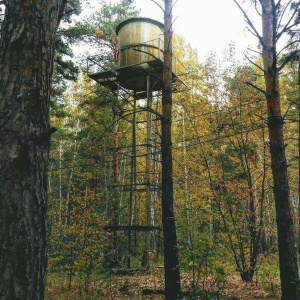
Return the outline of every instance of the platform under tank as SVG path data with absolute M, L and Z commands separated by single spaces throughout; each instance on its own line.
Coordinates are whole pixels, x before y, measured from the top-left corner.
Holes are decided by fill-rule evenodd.
M 118 37 L 119 57 L 119 71 L 120 76 L 119 81 L 121 86 L 132 90 L 141 91 L 146 90 L 147 86 L 147 75 L 150 75 L 150 81 L 151 89 L 154 90 L 160 89 L 160 79 L 162 71 L 163 53 L 164 46 L 163 41 L 163 24 L 155 20 L 148 18 L 132 18 L 124 21 L 117 26 L 116 31 Z

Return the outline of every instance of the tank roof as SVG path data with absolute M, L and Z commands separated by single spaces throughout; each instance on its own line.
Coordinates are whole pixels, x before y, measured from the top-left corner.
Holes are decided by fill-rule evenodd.
M 125 25 L 129 23 L 136 22 L 144 22 L 151 23 L 155 25 L 156 25 L 162 29 L 164 28 L 164 24 L 156 20 L 149 18 L 141 17 L 138 17 L 134 18 L 130 18 L 120 23 L 116 28 L 116 34 L 118 35 L 119 30 Z

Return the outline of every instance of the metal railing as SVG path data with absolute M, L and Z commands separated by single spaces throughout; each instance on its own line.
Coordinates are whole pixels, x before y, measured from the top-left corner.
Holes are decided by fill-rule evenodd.
M 141 43 L 128 45 L 118 51 L 122 51 L 130 49 L 147 54 L 155 60 L 159 60 L 163 62 L 164 58 L 163 56 L 164 48 L 164 42 L 159 38 L 155 39 Z M 94 55 L 87 58 L 87 67 L 88 73 L 93 73 L 107 71 L 114 71 L 119 66 L 111 62 L 112 60 L 112 56 L 108 54 L 102 54 L 100 55 Z M 177 57 L 173 56 L 172 67 L 172 71 L 178 76 L 185 74 L 187 74 L 187 70 L 181 61 Z M 147 47 L 151 47 L 152 53 L 146 51 L 142 49 Z M 153 49 L 157 50 L 153 55 Z

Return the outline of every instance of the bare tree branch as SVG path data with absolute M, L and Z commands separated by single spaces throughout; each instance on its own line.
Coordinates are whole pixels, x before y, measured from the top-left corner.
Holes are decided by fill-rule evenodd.
M 149 0 L 151 1 L 157 5 L 162 11 L 163 12 L 164 12 L 164 8 L 155 0 Z
M 265 95 L 266 95 L 266 92 L 260 88 L 250 82 L 245 82 L 246 84 L 254 88 Z
M 287 8 L 290 4 L 292 0 L 289 0 L 289 3 L 286 4 L 282 12 L 281 11 L 281 14 L 279 9 L 281 6 L 281 0 L 276 4 L 278 5 L 275 5 L 275 12 L 278 12 L 277 17 L 278 23 L 277 21 L 277 26 L 276 30 L 278 31 L 280 27 L 280 26 L 282 23 L 283 16 L 285 15 Z
M 287 109 L 282 118 L 283 118 L 284 121 L 286 116 L 293 104 L 293 101 L 290 101 L 289 105 Z
M 247 23 L 253 31 L 253 33 L 259 40 L 262 45 L 264 45 L 261 35 L 259 34 L 252 22 L 245 11 L 237 1 L 238 0 L 233 0 L 236 4 L 243 14 Z
M 299 10 L 300 3 L 297 3 L 297 5 L 290 18 L 286 23 L 282 30 L 279 32 L 278 33 L 276 37 L 276 40 L 279 40 L 282 35 L 295 26 L 299 24 L 297 23 L 291 24 L 291 23 L 294 19 L 296 14 L 298 13 L 298 8 Z M 285 12 L 287 8 L 290 4 L 292 0 L 290 0 L 288 4 L 285 7 L 283 12 L 279 23 L 278 24 L 278 29 L 281 23 L 282 18 L 285 14 Z
M 263 72 L 264 72 L 264 69 L 257 64 L 252 61 L 251 59 L 246 56 L 245 56 L 248 61 L 253 65 Z
M 173 8 L 178 1 L 179 0 L 175 0 L 172 6 L 172 10 Z
M 287 49 L 292 46 L 292 45 L 297 44 L 300 42 L 300 39 L 298 39 L 289 43 L 278 52 L 277 55 L 278 56 L 286 49 Z
M 246 49 L 257 54 L 261 55 L 263 54 L 259 51 L 254 50 L 250 48 L 248 48 Z
M 255 1 L 254 6 L 255 6 L 255 10 L 260 17 L 261 17 L 261 14 L 258 8 L 257 7 L 257 1 Z

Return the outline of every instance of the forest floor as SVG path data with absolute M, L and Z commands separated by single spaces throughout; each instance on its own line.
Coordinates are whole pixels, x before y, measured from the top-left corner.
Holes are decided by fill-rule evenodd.
M 95 278 L 87 283 L 82 280 L 73 280 L 71 289 L 68 289 L 66 281 L 59 280 L 55 279 L 52 274 L 48 282 L 46 292 L 46 300 L 64 300 L 68 299 L 75 300 L 81 299 L 90 300 L 97 299 L 114 300 L 129 299 L 133 300 L 142 299 L 164 300 L 162 293 L 163 287 L 163 275 L 149 275 L 139 274 L 141 275 L 123 276 L 110 275 L 103 278 Z M 279 283 L 271 282 L 262 283 L 255 280 L 250 283 L 242 282 L 239 276 L 230 276 L 218 281 L 212 280 L 201 281 L 196 287 L 198 291 L 196 295 L 191 293 L 192 288 L 190 276 L 183 274 L 181 283 L 183 294 L 183 299 L 190 300 L 194 299 L 209 300 L 215 299 L 234 300 L 275 299 L 280 300 Z

